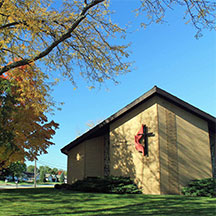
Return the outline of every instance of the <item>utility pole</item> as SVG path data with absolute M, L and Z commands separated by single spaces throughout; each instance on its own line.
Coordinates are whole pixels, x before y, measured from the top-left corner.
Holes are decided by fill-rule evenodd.
M 36 188 L 36 183 L 37 171 L 36 158 L 35 160 L 34 173 L 34 188 Z

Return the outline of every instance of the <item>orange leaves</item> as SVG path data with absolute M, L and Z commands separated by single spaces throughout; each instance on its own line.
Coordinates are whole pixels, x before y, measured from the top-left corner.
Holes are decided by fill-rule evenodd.
M 0 74 L 0 78 L 7 79 L 9 79 L 8 72 L 5 73 L 1 75 Z
M 5 101 L 0 102 L 0 131 L 3 127 L 3 133 L 1 130 L 0 133 L 6 134 L 11 134 L 11 141 L 3 142 L 0 135 L 0 144 L 3 143 L 3 145 L 0 145 L 0 150 L 3 154 L 0 153 L 0 164 L 4 163 L 7 164 L 11 162 L 23 160 L 27 159 L 32 160 L 40 154 L 47 153 L 47 149 L 49 146 L 55 144 L 50 141 L 54 135 L 55 131 L 58 127 L 57 123 L 53 121 L 49 121 L 45 113 L 49 112 L 52 109 L 53 103 L 49 98 L 49 86 L 46 85 L 45 80 L 46 76 L 34 65 L 26 65 L 13 70 L 1 77 L 8 80 L 11 85 L 11 94 L 9 95 L 5 92 L 0 92 L 0 97 L 3 93 Z M 0 100 L 2 100 L 1 96 Z

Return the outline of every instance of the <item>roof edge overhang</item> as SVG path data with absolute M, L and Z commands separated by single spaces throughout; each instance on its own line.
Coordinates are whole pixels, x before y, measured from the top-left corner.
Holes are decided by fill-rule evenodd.
M 153 87 L 153 88 L 132 102 L 114 114 L 85 133 L 61 149 L 61 152 L 67 155 L 70 150 L 71 149 L 80 143 L 88 139 L 95 137 L 100 134 L 104 134 L 109 132 L 109 127 L 110 123 L 116 120 L 135 108 L 142 103 L 148 100 L 154 96 L 157 95 L 182 108 L 194 114 L 207 121 L 208 125 L 211 130 L 215 130 L 216 128 L 216 118 L 205 112 L 184 101 L 173 95 L 161 89 L 156 86 Z
M 93 138 L 100 134 L 105 134 L 108 129 L 108 125 L 105 119 L 105 121 L 102 122 L 86 132 L 67 145 L 61 149 L 61 152 L 67 155 L 70 150 L 71 149 L 80 143 L 86 140 L 87 139 Z
M 80 143 L 87 139 L 92 138 L 90 137 L 95 137 L 94 134 L 99 132 L 100 130 L 105 132 L 106 130 L 109 131 L 109 124 L 117 119 L 124 114 L 125 114 L 133 108 L 134 108 L 139 104 L 147 99 L 149 99 L 156 91 L 157 87 L 155 86 L 150 90 L 126 106 L 97 125 L 83 134 L 79 137 L 61 149 L 61 152 L 67 155 L 70 150 L 71 149 Z

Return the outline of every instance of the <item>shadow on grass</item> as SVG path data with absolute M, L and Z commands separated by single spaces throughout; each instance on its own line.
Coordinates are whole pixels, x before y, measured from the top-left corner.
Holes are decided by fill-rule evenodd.
M 43 188 L 44 189 L 20 189 L 0 190 L 0 197 L 1 201 L 0 206 L 3 211 L 10 212 L 6 215 L 24 215 L 28 216 L 33 215 L 183 215 L 207 215 L 211 216 L 216 215 L 216 199 L 195 197 L 173 196 L 162 196 L 144 195 L 140 194 L 136 195 L 101 194 L 93 193 L 78 193 L 74 192 Z M 11 202 L 16 202 L 14 209 L 11 209 Z

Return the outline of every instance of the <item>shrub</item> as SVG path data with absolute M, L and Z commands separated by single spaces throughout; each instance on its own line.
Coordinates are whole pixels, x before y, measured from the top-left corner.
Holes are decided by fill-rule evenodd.
M 216 197 L 216 179 L 210 178 L 207 179 L 195 180 L 190 181 L 187 187 L 183 187 L 182 189 L 182 193 L 187 196 L 199 196 L 212 197 Z
M 55 185 L 56 190 L 57 189 L 66 189 L 83 192 L 88 192 L 107 193 L 130 194 L 136 194 L 141 193 L 141 192 L 137 185 L 128 177 L 118 177 L 110 176 L 105 178 L 97 177 L 88 177 L 82 180 L 79 180 L 74 183 L 70 185 L 69 184 Z

